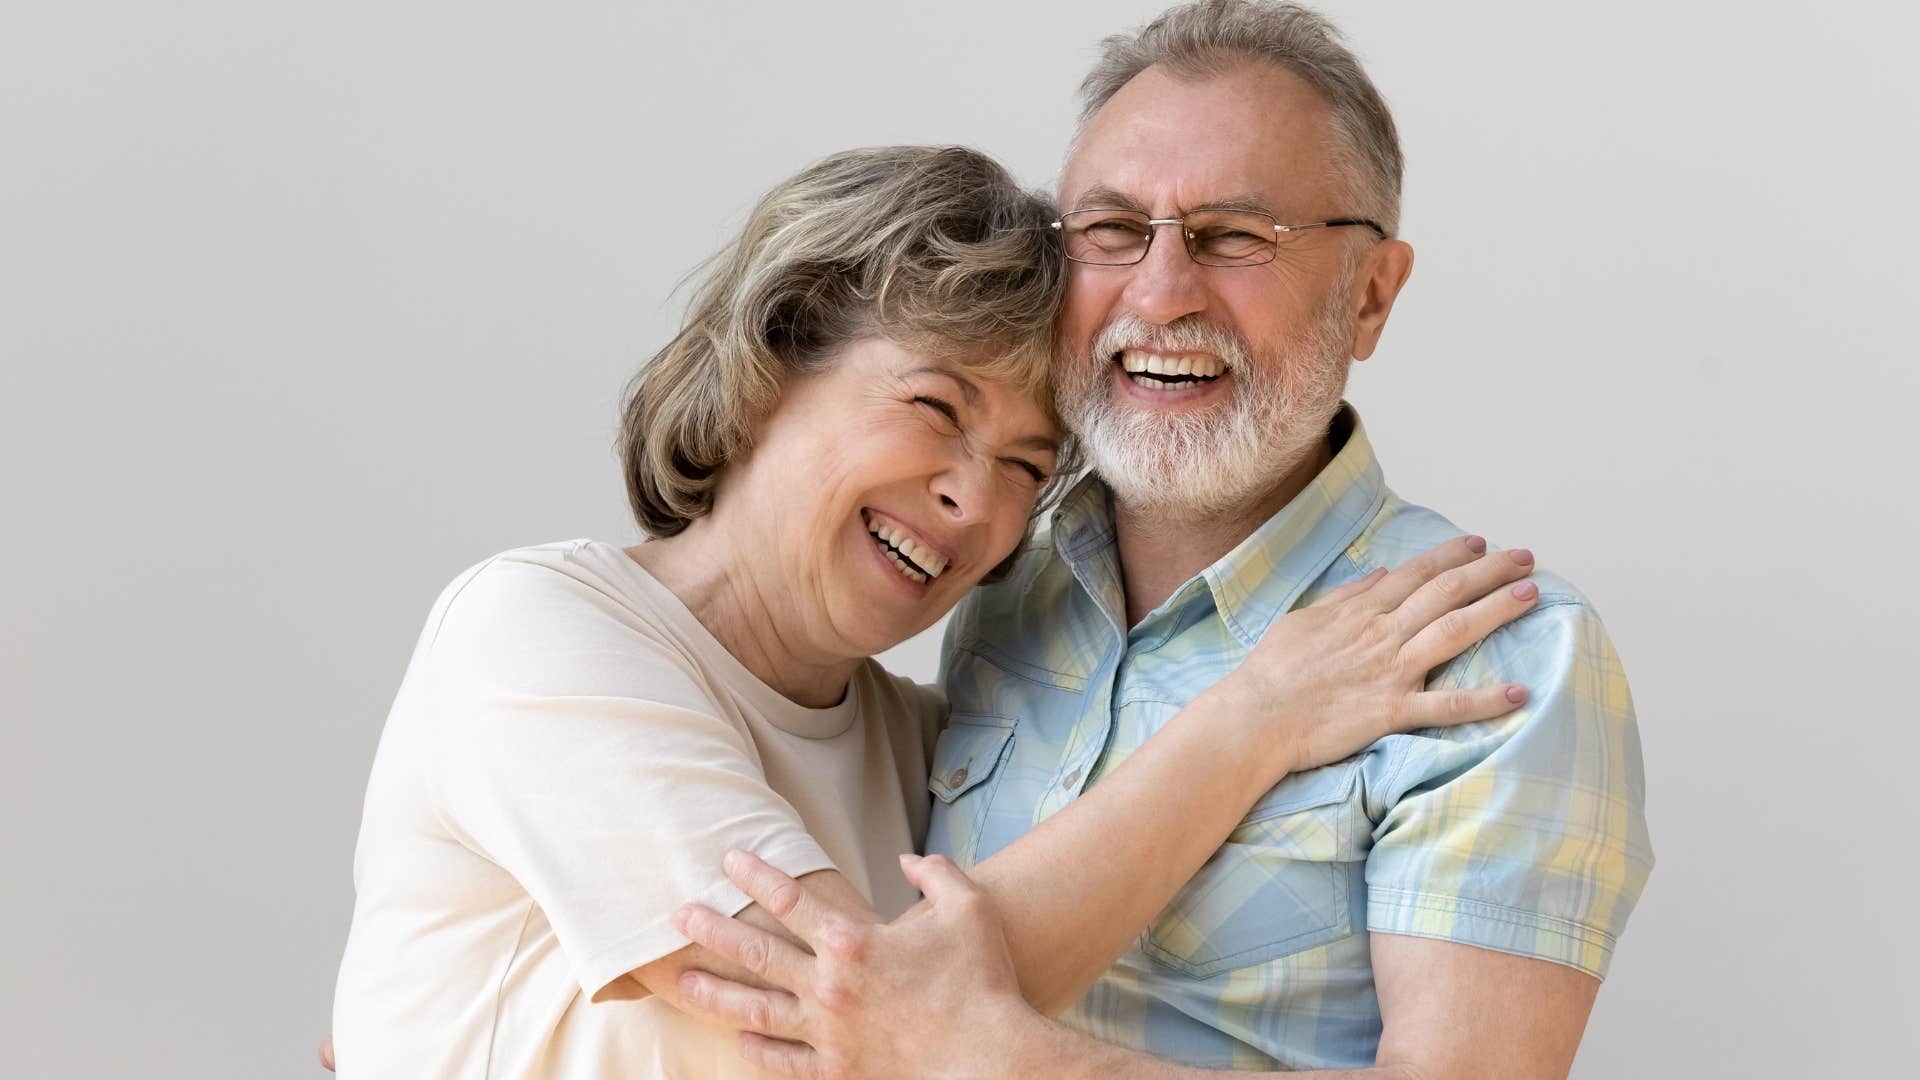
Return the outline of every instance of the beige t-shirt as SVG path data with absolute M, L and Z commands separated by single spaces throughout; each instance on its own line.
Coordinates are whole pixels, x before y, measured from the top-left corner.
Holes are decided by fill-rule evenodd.
M 333 1032 L 340 1077 L 357 1078 L 758 1077 L 736 1054 L 732 1036 L 682 1016 L 624 974 L 688 944 L 669 924 L 674 910 L 692 900 L 732 914 L 750 902 L 725 880 L 720 861 L 730 847 L 751 850 L 792 875 L 834 867 L 888 916 L 904 911 L 918 896 L 899 871 L 897 854 L 918 849 L 927 824 L 927 761 L 945 708 L 937 692 L 891 676 L 870 660 L 859 669 L 842 704 L 820 710 L 796 706 L 752 675 L 707 632 L 676 597 L 612 544 L 578 540 L 506 552 L 462 574 L 435 603 L 389 716 L 372 769 L 355 860 L 356 907 L 336 990 Z

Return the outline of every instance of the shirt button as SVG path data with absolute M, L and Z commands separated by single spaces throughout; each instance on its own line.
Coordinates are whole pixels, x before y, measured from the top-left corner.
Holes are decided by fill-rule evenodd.
M 1061 787 L 1064 790 L 1071 790 L 1080 776 L 1080 770 L 1076 767 L 1062 780 Z
M 968 775 L 966 768 L 960 768 L 955 770 L 948 776 L 948 782 L 949 786 L 956 787 L 964 783 Z

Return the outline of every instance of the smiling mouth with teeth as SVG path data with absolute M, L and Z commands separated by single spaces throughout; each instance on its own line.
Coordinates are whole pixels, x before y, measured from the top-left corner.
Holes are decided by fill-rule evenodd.
M 864 522 L 875 543 L 904 578 L 917 584 L 923 584 L 940 575 L 946 567 L 946 559 L 913 539 L 909 534 L 869 512 L 863 512 Z
M 1200 355 L 1167 356 L 1139 350 L 1126 350 L 1116 355 L 1114 361 L 1121 365 L 1134 385 L 1157 392 L 1190 391 L 1215 381 L 1229 368 L 1215 357 Z

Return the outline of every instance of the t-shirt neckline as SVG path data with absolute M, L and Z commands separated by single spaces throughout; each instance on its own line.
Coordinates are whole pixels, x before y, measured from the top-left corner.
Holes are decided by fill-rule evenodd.
M 726 648 L 675 594 L 629 554 L 624 548 L 604 541 L 584 540 L 581 544 L 614 563 L 650 604 L 671 619 L 706 662 L 717 668 L 727 686 L 752 701 L 764 718 L 781 730 L 808 739 L 826 739 L 838 736 L 850 729 L 858 717 L 860 668 L 856 670 L 840 703 L 818 709 L 796 703 L 765 683 Z

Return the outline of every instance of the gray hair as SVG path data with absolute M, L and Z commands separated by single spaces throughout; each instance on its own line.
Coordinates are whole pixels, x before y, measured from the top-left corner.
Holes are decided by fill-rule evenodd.
M 1047 198 L 1022 190 L 1001 166 L 977 151 L 961 147 L 893 146 L 852 150 L 830 156 L 774 187 L 755 207 L 738 236 L 707 263 L 680 332 L 647 363 L 629 386 L 618 450 L 632 508 L 642 530 L 655 537 L 672 536 L 711 509 L 716 484 L 727 466 L 749 453 L 757 425 L 771 412 L 790 377 L 823 370 L 852 342 L 877 336 L 949 361 L 984 378 L 1011 382 L 1054 416 L 1050 363 L 1052 325 L 1064 290 L 1064 262 L 1049 227 L 1055 213 Z
M 1336 27 L 1326 17 L 1303 5 L 1265 0 L 1198 0 L 1169 9 L 1136 33 L 1111 35 L 1102 41 L 1100 58 L 1081 85 L 1081 128 L 1131 79 L 1153 66 L 1164 65 L 1171 73 L 1188 78 L 1216 77 L 1250 61 L 1276 65 L 1305 81 L 1329 106 L 1333 131 L 1335 165 L 1360 205 L 1349 212 L 1375 219 L 1390 236 L 1398 229 L 1403 163 L 1397 132 L 1389 108 Z

